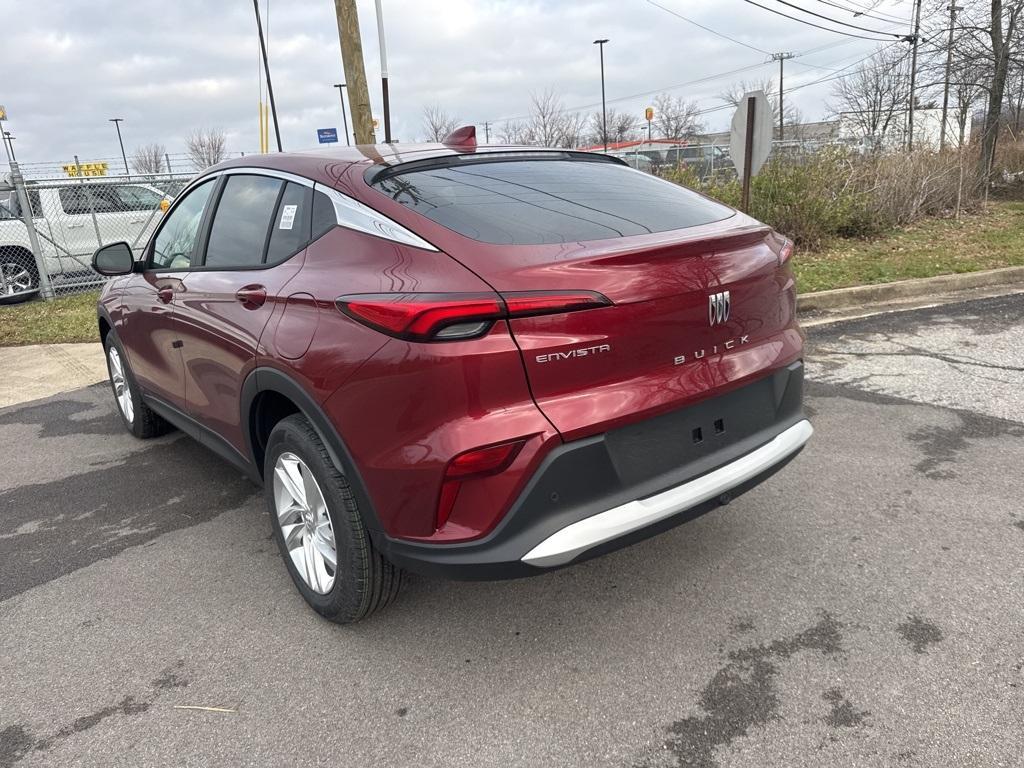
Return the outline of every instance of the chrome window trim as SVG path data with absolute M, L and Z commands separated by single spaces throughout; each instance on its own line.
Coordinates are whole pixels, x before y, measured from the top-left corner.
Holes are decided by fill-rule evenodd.
M 363 232 L 378 237 L 430 251 L 438 251 L 438 248 L 388 217 L 367 205 L 337 190 L 316 182 L 313 187 L 315 192 L 322 192 L 332 201 L 338 225 L 350 229 Z

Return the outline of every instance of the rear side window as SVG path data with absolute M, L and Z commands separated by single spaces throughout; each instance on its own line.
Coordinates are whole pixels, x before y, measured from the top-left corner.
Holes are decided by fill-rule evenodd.
M 734 211 L 682 187 L 611 162 L 558 159 L 520 159 L 441 166 L 382 176 L 371 185 L 395 200 L 442 225 L 472 239 L 493 244 L 530 245 L 617 238 L 691 227 L 727 218 Z
M 227 180 L 216 209 L 208 240 L 204 265 L 208 267 L 225 268 L 253 266 L 262 264 L 265 246 L 283 182 L 272 177 L 252 175 L 230 175 Z
M 60 187 L 59 192 L 59 197 L 62 208 L 66 214 L 73 215 L 122 212 L 128 210 L 114 188 L 104 186 L 74 185 L 76 186 Z
M 306 246 L 310 239 L 311 203 L 312 189 L 290 182 L 286 185 L 276 212 L 268 247 L 266 263 L 272 264 L 285 260 Z

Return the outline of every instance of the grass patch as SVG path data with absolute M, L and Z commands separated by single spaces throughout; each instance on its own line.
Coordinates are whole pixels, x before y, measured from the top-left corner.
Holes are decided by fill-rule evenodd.
M 96 307 L 98 292 L 84 293 L 51 301 L 34 300 L 20 304 L 0 306 L 0 346 L 12 346 L 34 344 L 82 342 L 99 341 Z
M 984 213 L 963 215 L 959 221 L 948 218 L 927 218 L 880 238 L 837 240 L 819 251 L 797 251 L 794 262 L 799 291 L 804 293 L 851 286 L 884 283 L 907 279 L 1024 265 L 1024 202 L 991 202 Z

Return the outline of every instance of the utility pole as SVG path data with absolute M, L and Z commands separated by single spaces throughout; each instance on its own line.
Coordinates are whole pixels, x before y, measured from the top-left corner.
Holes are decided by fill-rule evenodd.
M 771 61 L 779 61 L 779 141 L 783 140 L 784 136 L 784 115 L 783 92 L 783 69 L 784 61 L 795 57 L 795 53 L 789 52 L 771 53 Z
M 273 91 L 269 66 L 258 0 L 253 0 L 256 17 L 260 47 L 263 61 L 269 100 L 275 128 L 275 133 L 278 150 L 279 153 L 283 151 L 279 128 L 276 104 Z
M 489 122 L 485 121 L 484 125 L 485 131 L 485 144 L 489 144 Z
M 347 85 L 344 83 L 340 83 L 333 86 L 339 90 L 339 95 L 341 102 L 341 108 L 343 119 L 344 131 L 346 139 L 346 145 L 351 147 L 351 136 L 349 132 L 344 96 L 344 89 Z
M 353 119 L 353 129 L 357 144 L 376 144 L 375 138 L 358 21 L 358 14 L 355 0 L 335 0 L 335 5 L 341 50 L 347 85 L 350 97 L 349 104 Z
M 962 10 L 961 6 L 951 3 L 948 9 L 950 13 L 950 24 L 947 48 L 947 55 L 945 71 L 945 78 L 943 102 L 940 132 L 940 152 L 945 150 L 947 123 L 947 118 L 950 84 L 950 78 L 952 61 L 954 37 L 954 30 L 957 11 Z
M 920 33 L 920 21 L 922 0 L 915 0 L 915 20 L 914 25 L 910 83 L 908 119 L 908 134 L 907 147 L 910 152 L 913 148 L 913 124 L 915 101 L 915 87 L 917 56 Z
M 130 173 L 119 126 L 119 123 L 123 121 L 123 118 L 113 118 L 108 120 L 115 123 L 115 125 L 124 163 L 127 178 L 130 180 Z
M 385 143 L 391 143 L 392 139 L 391 132 L 390 109 L 386 49 L 381 0 L 375 0 L 380 54 L 384 119 Z
M 608 150 L 608 141 L 606 117 L 605 77 L 604 71 L 603 48 L 604 44 L 608 43 L 610 39 L 598 39 L 593 43 L 599 45 L 600 55 L 601 84 L 602 102 L 602 131 L 605 154 Z

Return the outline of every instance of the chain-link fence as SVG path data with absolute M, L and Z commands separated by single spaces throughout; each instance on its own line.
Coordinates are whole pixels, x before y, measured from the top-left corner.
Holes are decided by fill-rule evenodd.
M 12 303 L 39 295 L 46 298 L 97 289 L 106 279 L 91 268 L 92 255 L 99 246 L 125 240 L 139 256 L 172 200 L 188 182 L 190 174 L 155 174 L 143 176 L 66 179 L 59 181 L 24 181 L 16 165 L 12 165 L 12 175 L 0 181 L 0 303 Z

